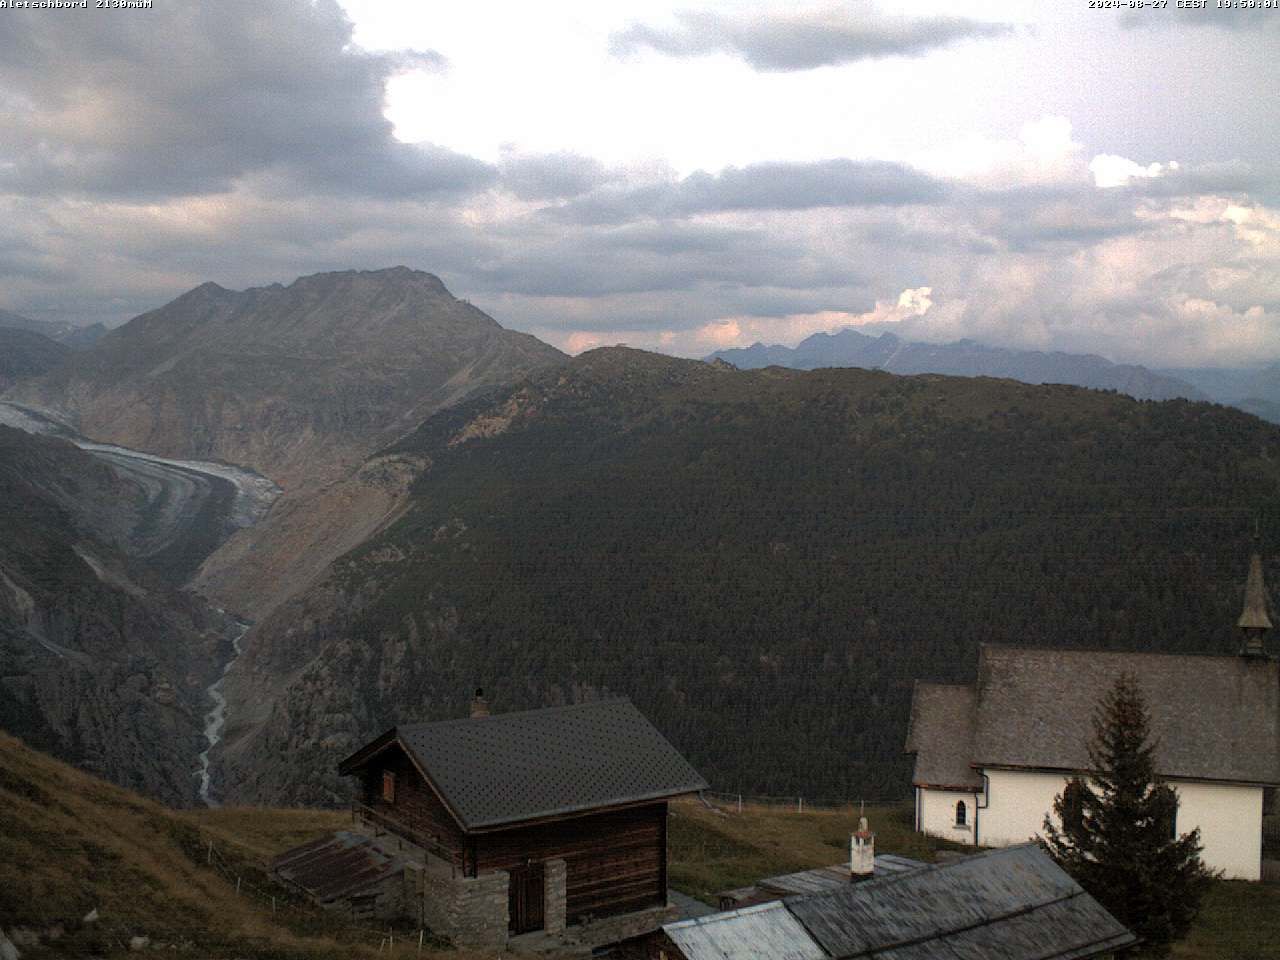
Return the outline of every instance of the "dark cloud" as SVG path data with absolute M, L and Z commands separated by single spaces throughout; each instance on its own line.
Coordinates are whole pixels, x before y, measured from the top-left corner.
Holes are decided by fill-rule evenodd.
M 1123 188 L 1137 194 L 1156 197 L 1191 196 L 1207 194 L 1250 194 L 1260 199 L 1273 200 L 1280 198 L 1280 166 L 1240 161 L 1226 161 L 1190 165 L 1184 164 L 1174 170 L 1165 170 L 1160 176 L 1134 178 Z
M 949 190 L 944 183 L 905 165 L 887 162 L 836 159 L 806 163 L 776 162 L 755 164 L 740 168 L 730 166 L 717 175 L 699 171 L 679 181 L 653 184 L 604 187 L 549 212 L 558 220 L 587 224 L 621 223 L 641 218 L 683 218 L 709 213 L 754 210 L 797 210 L 830 207 L 892 206 L 942 201 Z
M 596 159 L 573 153 L 561 152 L 549 154 L 529 154 L 509 153 L 504 156 L 499 166 L 502 186 L 520 199 L 531 200 L 557 200 L 578 197 L 607 182 L 612 178 L 604 166 Z
M 1120 14 L 1119 23 L 1125 29 L 1201 28 L 1245 32 L 1250 32 L 1280 29 L 1280 17 L 1275 17 L 1275 9 L 1263 9 L 1260 2 L 1258 6 L 1239 9 L 1219 9 L 1215 7 L 1216 0 L 1210 0 L 1204 9 L 1194 9 L 1156 10 L 1148 8 L 1141 11 L 1127 10 Z
M 8 11 L 0 38 L 0 190 L 26 193 L 152 198 L 223 191 L 247 174 L 272 171 L 310 188 L 372 196 L 418 196 L 462 191 L 487 185 L 497 177 L 493 167 L 441 148 L 398 143 L 382 112 L 385 82 L 403 69 L 443 69 L 445 58 L 431 50 L 370 54 L 353 45 L 350 22 L 334 0 L 222 0 L 215 4 L 164 3 L 140 16 L 52 16 L 44 10 Z
M 882 14 L 868 4 L 852 3 L 838 6 L 759 16 L 733 16 L 710 11 L 685 11 L 677 14 L 678 25 L 669 29 L 636 22 L 611 37 L 611 51 L 616 55 L 624 56 L 646 48 L 677 58 L 722 53 L 739 57 L 757 70 L 773 72 L 807 70 L 861 60 L 898 56 L 918 56 L 963 40 L 1003 37 L 1015 31 L 1012 25 L 945 16 L 912 18 Z

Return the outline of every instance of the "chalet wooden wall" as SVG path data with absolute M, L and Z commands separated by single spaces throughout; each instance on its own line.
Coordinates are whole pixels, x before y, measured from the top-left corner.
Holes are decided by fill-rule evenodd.
M 563 858 L 566 863 L 566 913 L 570 924 L 587 915 L 603 917 L 666 903 L 666 847 L 667 803 L 661 802 L 606 813 L 590 814 L 549 823 L 477 835 L 473 838 L 476 869 L 481 873 L 498 869 L 509 870 L 527 862 Z
M 364 771 L 362 777 L 362 802 L 379 812 L 396 819 L 410 828 L 431 837 L 461 858 L 466 850 L 465 836 L 456 821 L 402 750 L 393 747 L 380 754 Z M 396 777 L 395 802 L 388 804 L 382 797 L 383 771 L 393 772 Z

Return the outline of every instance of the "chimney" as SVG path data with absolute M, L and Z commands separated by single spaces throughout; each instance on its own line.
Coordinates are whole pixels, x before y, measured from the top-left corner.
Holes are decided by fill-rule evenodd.
M 856 883 L 867 880 L 872 878 L 874 870 L 874 832 L 870 831 L 866 817 L 860 817 L 858 831 L 851 836 L 850 847 L 850 864 L 851 882 Z
M 470 702 L 470 717 L 475 718 L 488 717 L 490 713 L 487 701 L 484 696 L 482 688 L 476 688 L 474 696 Z
M 1244 633 L 1244 640 L 1241 655 L 1251 657 L 1266 657 L 1265 635 L 1272 627 L 1267 611 L 1268 605 L 1263 576 L 1262 561 L 1259 553 L 1254 553 L 1251 557 L 1243 610 L 1237 625 Z

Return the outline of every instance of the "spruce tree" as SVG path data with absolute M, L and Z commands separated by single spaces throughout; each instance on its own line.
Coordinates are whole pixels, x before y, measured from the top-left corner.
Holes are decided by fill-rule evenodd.
M 1094 714 L 1094 738 L 1088 747 L 1092 770 L 1088 778 L 1074 777 L 1054 802 L 1055 820 L 1046 814 L 1042 841 L 1054 859 L 1119 920 L 1143 940 L 1138 952 L 1151 956 L 1167 956 L 1171 941 L 1185 937 L 1214 876 L 1202 863 L 1199 828 L 1177 837 L 1174 826 L 1178 807 L 1177 793 L 1156 776 L 1146 701 L 1135 677 L 1125 673 L 1102 699 Z

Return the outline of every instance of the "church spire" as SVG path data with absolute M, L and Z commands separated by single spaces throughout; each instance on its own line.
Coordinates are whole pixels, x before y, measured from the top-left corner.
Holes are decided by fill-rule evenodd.
M 1262 561 L 1258 552 L 1251 555 L 1243 611 L 1236 625 L 1244 631 L 1245 638 L 1243 654 L 1247 656 L 1265 656 L 1264 634 L 1273 627 L 1267 612 L 1267 599 L 1263 578 Z

